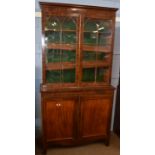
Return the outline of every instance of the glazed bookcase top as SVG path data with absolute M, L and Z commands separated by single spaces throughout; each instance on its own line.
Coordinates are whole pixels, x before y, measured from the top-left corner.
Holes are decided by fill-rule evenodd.
M 110 85 L 111 78 L 113 45 L 114 34 L 115 24 L 115 14 L 116 8 L 108 8 L 88 6 L 66 4 L 50 3 L 46 3 L 40 2 L 42 9 L 42 24 L 43 56 L 43 84 L 52 87 L 74 87 L 97 86 L 101 86 Z M 93 15 L 96 10 L 96 16 Z

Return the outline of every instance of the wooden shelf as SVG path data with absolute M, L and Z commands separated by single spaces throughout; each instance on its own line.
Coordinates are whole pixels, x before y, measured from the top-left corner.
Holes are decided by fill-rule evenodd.
M 108 46 L 97 46 L 93 45 L 95 46 L 89 45 L 84 44 L 82 47 L 83 51 L 96 51 L 108 53 L 111 52 L 111 46 L 110 45 Z
M 76 30 L 58 30 L 48 29 L 43 30 L 46 32 L 76 32 Z M 98 33 L 105 34 L 111 34 L 113 32 L 99 32 L 98 30 Z M 92 31 L 82 31 L 85 33 L 95 33 Z
M 112 32 L 101 32 L 97 31 L 99 32 L 89 31 L 82 31 L 85 33 L 94 33 L 107 34 L 111 34 L 108 36 L 111 36 Z
M 65 32 L 76 32 L 76 30 L 66 30 L 68 29 L 64 30 L 58 30 L 48 29 L 43 30 L 46 32 L 62 32 L 60 31 Z
M 75 68 L 75 66 L 76 64 L 72 62 L 64 62 L 60 63 L 58 62 L 56 63 L 50 63 L 46 64 L 46 70 L 56 70 L 67 69 L 71 69 Z
M 85 68 L 99 67 L 109 67 L 110 66 L 108 62 L 109 61 L 83 61 L 82 63 L 82 67 Z
M 83 51 L 96 51 L 108 53 L 111 52 L 110 45 L 106 46 L 101 46 L 93 45 L 83 44 L 82 47 Z M 52 43 L 48 43 L 47 46 L 48 49 L 55 49 L 70 50 L 76 50 L 76 48 L 77 44 L 60 44 Z
M 47 48 L 50 49 L 56 49 L 69 50 L 75 50 L 76 48 L 76 44 L 60 44 L 52 43 L 48 43 Z

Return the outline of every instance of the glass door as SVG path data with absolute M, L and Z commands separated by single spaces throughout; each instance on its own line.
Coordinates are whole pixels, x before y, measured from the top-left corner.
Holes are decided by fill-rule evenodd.
M 45 60 L 46 68 L 45 82 L 48 83 L 58 85 L 62 85 L 69 84 L 73 85 L 77 82 L 76 75 L 76 61 L 77 41 L 77 21 L 78 19 L 74 17 L 54 16 L 48 16 L 46 19 L 44 31 L 45 35 L 45 56 L 46 62 Z
M 84 18 L 83 31 L 82 53 L 82 79 L 81 77 L 82 84 L 93 84 L 91 83 L 97 84 L 101 84 L 101 83 L 105 84 L 109 82 L 110 64 L 111 45 L 112 39 L 112 21 L 110 20 L 94 19 L 88 18 Z

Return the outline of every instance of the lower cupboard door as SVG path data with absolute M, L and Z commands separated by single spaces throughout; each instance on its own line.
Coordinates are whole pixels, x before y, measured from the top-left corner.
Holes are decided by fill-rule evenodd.
M 47 101 L 46 104 L 46 136 L 48 141 L 54 141 L 69 140 L 69 141 L 74 139 L 74 132 L 73 127 L 74 129 L 75 111 L 75 100 L 73 99 L 57 99 L 55 100 Z
M 111 109 L 112 103 L 112 99 L 110 98 L 102 98 L 96 97 L 98 98 L 82 98 L 81 101 L 81 115 L 80 119 L 81 123 L 80 122 L 81 133 L 80 131 L 81 138 L 100 138 L 106 136 L 107 136 L 109 128 L 110 122 Z

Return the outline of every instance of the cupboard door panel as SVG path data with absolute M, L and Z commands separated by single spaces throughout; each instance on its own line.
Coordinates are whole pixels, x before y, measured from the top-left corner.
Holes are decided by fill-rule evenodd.
M 55 100 L 47 101 L 46 104 L 46 129 L 47 139 L 51 141 L 54 140 L 73 139 L 74 115 L 75 104 L 75 100 L 73 99 L 63 99 L 65 100 L 57 99 L 59 100 Z
M 82 138 L 93 137 L 102 136 L 106 136 L 107 134 L 108 124 L 110 115 L 111 105 L 111 99 L 109 98 L 101 98 L 97 97 L 95 98 L 85 98 L 81 99 L 81 134 Z

